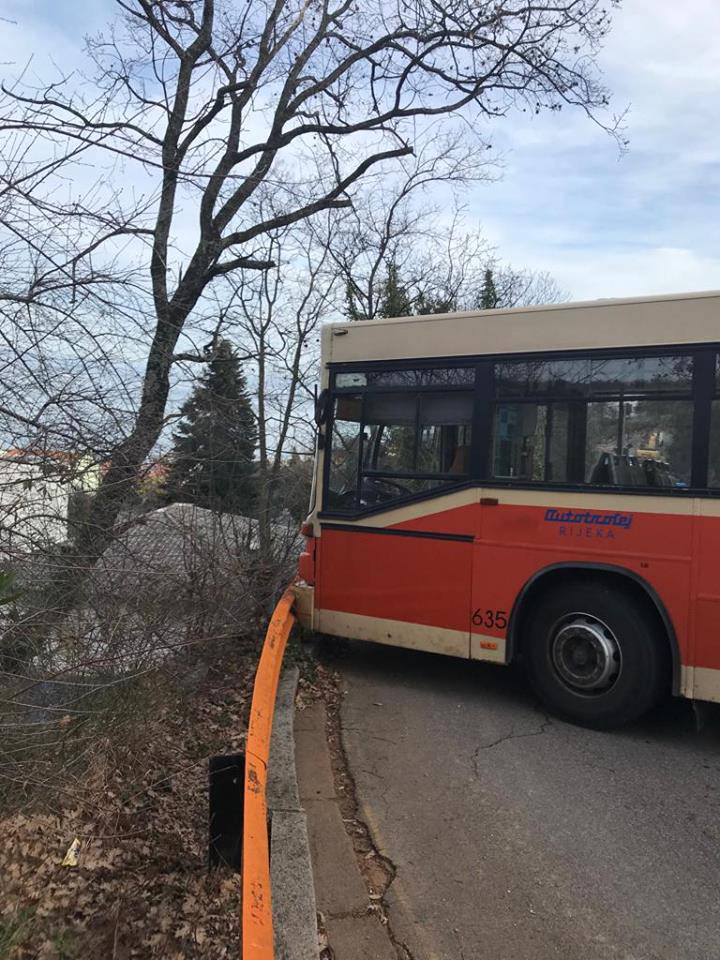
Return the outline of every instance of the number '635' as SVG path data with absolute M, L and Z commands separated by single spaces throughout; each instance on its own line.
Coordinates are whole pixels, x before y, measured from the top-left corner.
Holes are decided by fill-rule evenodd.
M 485 610 L 479 608 L 472 614 L 472 623 L 476 626 L 484 626 L 488 628 L 503 629 L 507 628 L 507 616 L 506 611 L 500 610 Z

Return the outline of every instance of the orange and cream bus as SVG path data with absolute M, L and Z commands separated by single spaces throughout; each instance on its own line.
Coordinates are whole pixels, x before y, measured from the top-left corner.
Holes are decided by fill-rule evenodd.
M 540 699 L 562 717 L 607 728 L 637 718 L 667 692 L 701 700 L 720 699 L 720 292 L 569 304 L 328 325 L 323 332 L 314 505 L 303 531 L 308 543 L 300 561 L 298 592 L 301 621 L 318 632 L 503 664 L 521 660 Z

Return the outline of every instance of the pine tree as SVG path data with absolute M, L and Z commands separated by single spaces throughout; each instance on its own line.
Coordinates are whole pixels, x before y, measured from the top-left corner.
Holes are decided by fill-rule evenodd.
M 363 320 L 367 318 L 363 310 L 358 304 L 357 299 L 354 293 L 352 284 L 348 282 L 346 285 L 346 292 L 345 296 L 346 302 L 346 314 L 348 319 L 353 322 Z
M 480 300 L 479 307 L 484 310 L 495 309 L 500 306 L 499 298 L 492 270 L 487 268 L 484 275 L 484 279 L 480 294 Z
M 413 312 L 412 302 L 406 288 L 400 280 L 399 270 L 395 261 L 391 260 L 388 264 L 386 277 L 381 287 L 378 315 L 383 318 L 410 316 Z
M 257 424 L 246 389 L 246 381 L 232 346 L 228 341 L 221 340 L 205 374 L 181 409 L 182 419 L 173 435 L 174 445 L 174 462 L 168 479 L 167 490 L 170 499 L 228 512 L 247 513 L 252 510 L 254 498 L 254 454 L 257 442 Z
M 416 308 L 415 313 L 418 315 L 426 315 L 450 313 L 456 311 L 456 304 L 452 297 L 448 296 L 420 293 L 416 301 Z

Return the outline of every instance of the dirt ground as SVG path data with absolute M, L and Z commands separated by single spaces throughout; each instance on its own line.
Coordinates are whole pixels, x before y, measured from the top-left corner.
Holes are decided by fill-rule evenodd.
M 243 747 L 258 645 L 245 645 L 210 666 L 204 678 L 191 689 L 179 687 L 163 694 L 164 702 L 156 717 L 138 724 L 122 744 L 109 744 L 97 751 L 80 780 L 68 778 L 68 791 L 55 790 L 0 820 L 0 960 L 126 960 L 133 957 L 175 959 L 237 957 L 240 943 L 240 875 L 225 870 L 211 873 L 207 870 L 208 815 L 207 766 L 210 755 L 236 752 Z M 63 859 L 75 838 L 81 841 L 76 866 L 62 866 Z M 301 693 L 311 691 L 309 680 L 301 680 Z

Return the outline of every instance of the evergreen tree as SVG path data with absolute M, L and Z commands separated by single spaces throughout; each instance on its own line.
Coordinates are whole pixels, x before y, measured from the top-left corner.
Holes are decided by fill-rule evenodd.
M 346 315 L 350 321 L 359 321 L 367 318 L 364 312 L 358 304 L 357 299 L 353 291 L 352 285 L 349 281 L 346 285 Z
M 230 512 L 247 513 L 252 509 L 254 497 L 254 454 L 257 442 L 257 425 L 247 392 L 245 378 L 232 345 L 221 339 L 205 374 L 181 409 L 182 419 L 173 435 L 174 445 L 174 460 L 168 480 L 167 490 L 170 500 L 193 503 L 212 509 L 222 509 Z
M 451 296 L 429 295 L 420 293 L 416 301 L 416 307 L 415 314 L 420 315 L 441 314 L 454 312 L 457 306 Z
M 392 259 L 388 264 L 386 277 L 381 287 L 378 314 L 380 318 L 387 318 L 408 316 L 413 313 L 413 306 L 406 287 L 402 284 L 396 262 Z
M 378 306 L 375 316 L 383 319 L 415 315 L 447 313 L 454 311 L 457 307 L 453 297 L 442 292 L 430 292 L 422 291 L 413 297 L 402 280 L 396 261 L 392 259 L 388 262 L 386 276 L 375 288 Z M 360 321 L 368 318 L 353 291 L 351 283 L 347 283 L 345 292 L 346 316 L 351 321 Z
M 480 294 L 480 300 L 479 307 L 484 310 L 495 309 L 500 306 L 499 298 L 492 270 L 487 268 L 484 275 L 484 279 Z

